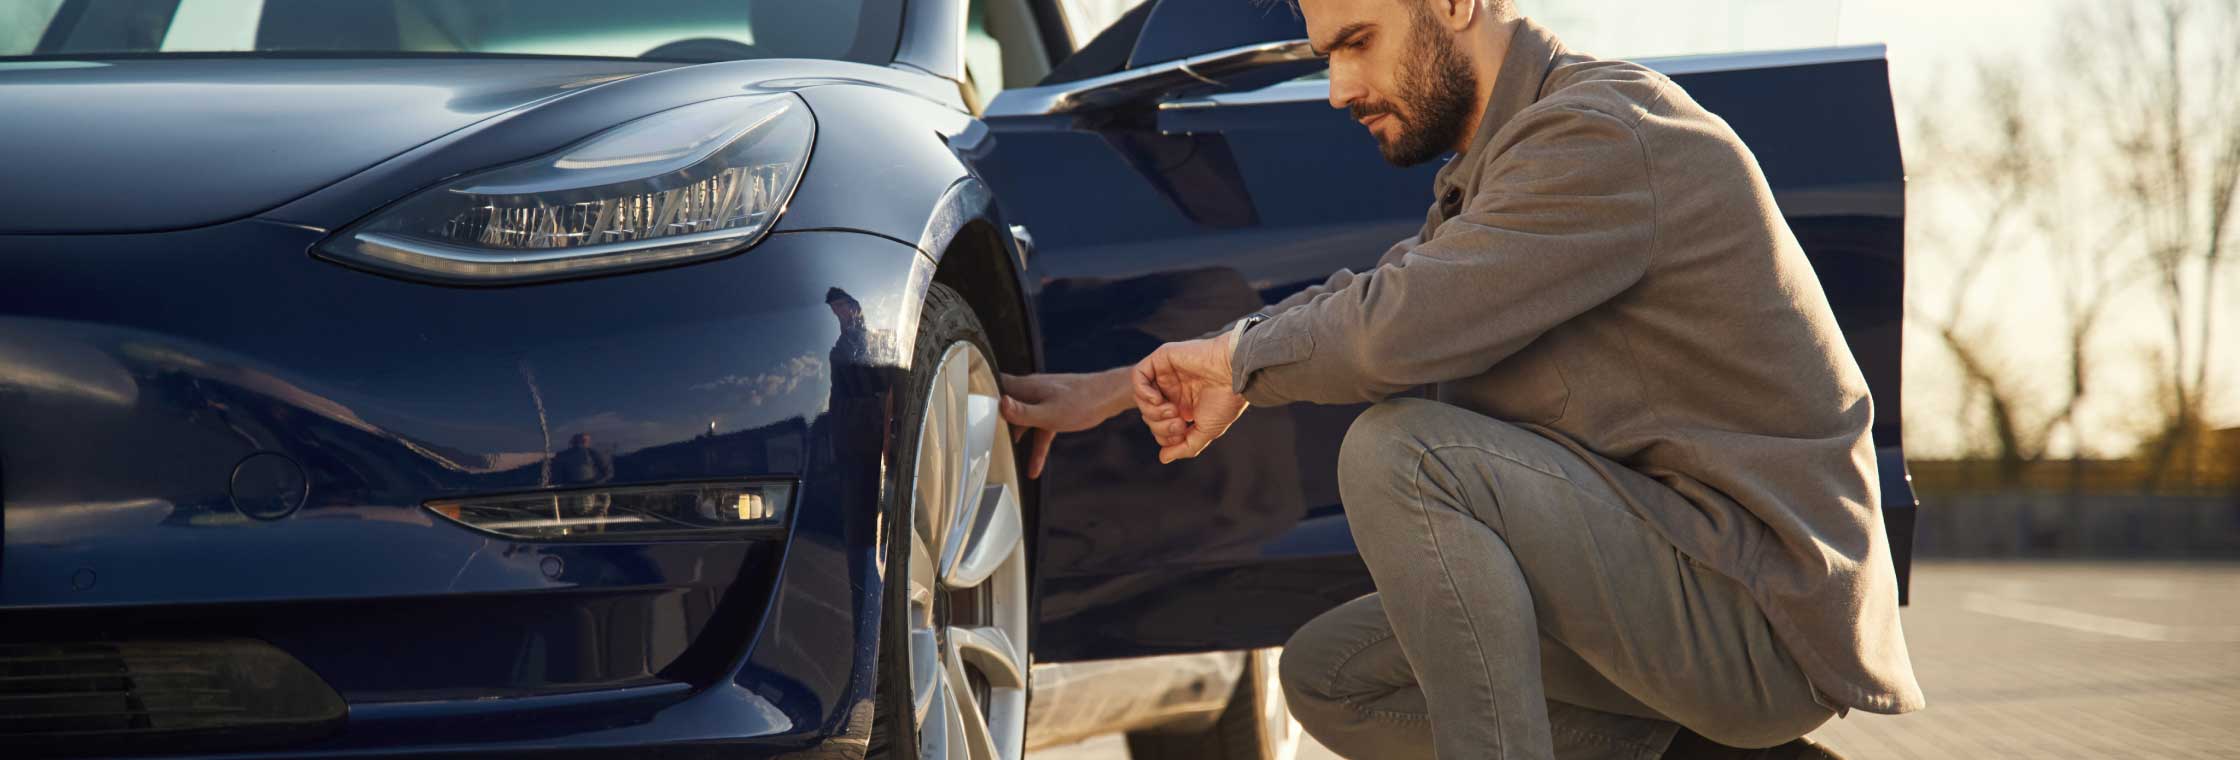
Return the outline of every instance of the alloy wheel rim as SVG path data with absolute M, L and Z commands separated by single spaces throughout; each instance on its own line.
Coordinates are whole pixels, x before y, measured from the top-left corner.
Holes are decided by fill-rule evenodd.
M 1016 760 L 1023 757 L 1027 676 L 1027 590 L 1019 478 L 1008 429 L 998 411 L 999 391 L 992 365 L 973 343 L 960 341 L 948 347 L 937 364 L 918 436 L 907 574 L 908 647 L 913 716 L 922 760 Z

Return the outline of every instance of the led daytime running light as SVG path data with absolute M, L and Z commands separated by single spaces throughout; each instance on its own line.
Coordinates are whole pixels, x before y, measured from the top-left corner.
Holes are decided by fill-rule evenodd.
M 661 539 L 709 539 L 782 532 L 792 496 L 791 483 L 690 483 L 685 484 L 551 491 L 432 501 L 425 505 L 428 510 L 467 527 L 518 539 L 550 541 L 635 541 Z
M 445 223 L 443 231 L 447 243 L 496 249 L 548 249 L 645 240 L 745 226 L 771 214 L 782 204 L 789 167 L 779 165 L 722 168 L 715 176 L 678 188 L 558 205 L 544 205 L 532 196 L 527 204 L 507 205 L 493 201 L 458 213 Z

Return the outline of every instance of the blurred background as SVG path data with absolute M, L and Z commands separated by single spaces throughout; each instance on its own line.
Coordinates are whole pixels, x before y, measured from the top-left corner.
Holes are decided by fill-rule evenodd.
M 1886 43 L 1909 174 L 1905 443 L 1922 508 L 1906 631 L 1931 708 L 1899 718 L 1854 713 L 1814 735 L 1854 758 L 2240 758 L 2240 508 L 2240 303 L 2232 263 L 2240 248 L 2240 0 L 1520 0 L 1522 8 L 1584 52 L 1624 58 Z M 1122 759 L 1126 745 L 1112 737 L 1041 754 L 1037 758 Z M 1117 15 L 1128 0 L 1068 0 L 1070 6 Z M 1301 757 L 1333 757 L 1308 741 Z

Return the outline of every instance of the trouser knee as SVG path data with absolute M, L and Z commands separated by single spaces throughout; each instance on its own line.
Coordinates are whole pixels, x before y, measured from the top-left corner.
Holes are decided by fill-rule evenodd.
M 1277 673 L 1288 695 L 1308 701 L 1333 702 L 1375 694 L 1413 684 L 1413 677 L 1390 647 L 1393 636 L 1378 595 L 1368 595 L 1330 609 L 1299 628 L 1286 643 Z
M 1293 716 L 1314 740 L 1342 756 L 1404 760 L 1432 758 L 1426 709 L 1394 641 L 1379 601 L 1373 594 L 1342 605 L 1307 623 L 1288 640 L 1277 672 Z
M 1285 644 L 1277 669 L 1281 687 L 1292 704 L 1301 705 L 1325 702 L 1335 699 L 1331 681 L 1332 675 L 1342 663 L 1339 647 L 1318 618 L 1295 631 Z
M 1279 682 L 1291 714 L 1308 734 L 1324 742 L 1345 735 L 1351 716 L 1332 689 L 1331 672 L 1337 664 L 1331 644 L 1317 637 L 1311 623 L 1292 636 L 1286 644 L 1278 665 Z

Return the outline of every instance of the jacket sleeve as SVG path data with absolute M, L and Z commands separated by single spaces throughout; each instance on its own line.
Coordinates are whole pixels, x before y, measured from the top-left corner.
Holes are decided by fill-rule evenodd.
M 1309 286 L 1259 310 L 1271 316 L 1307 303 L 1324 293 L 1345 288 L 1358 276 L 1348 269 L 1339 269 L 1323 283 Z M 1379 266 L 1393 261 L 1417 244 L 1419 236 L 1412 236 L 1394 244 L 1379 260 Z M 1198 337 L 1206 339 L 1224 335 L 1234 328 L 1237 320 L 1233 320 Z
M 1457 160 L 1485 160 L 1475 196 L 1428 241 L 1405 248 L 1366 274 L 1342 276 L 1244 334 L 1232 358 L 1234 387 L 1255 405 L 1375 401 L 1415 386 L 1481 374 L 1552 328 L 1617 296 L 1639 280 L 1656 253 L 1656 205 L 1643 146 L 1632 126 L 1598 110 L 1553 108 L 1521 116 L 1513 139 L 1495 155 Z

